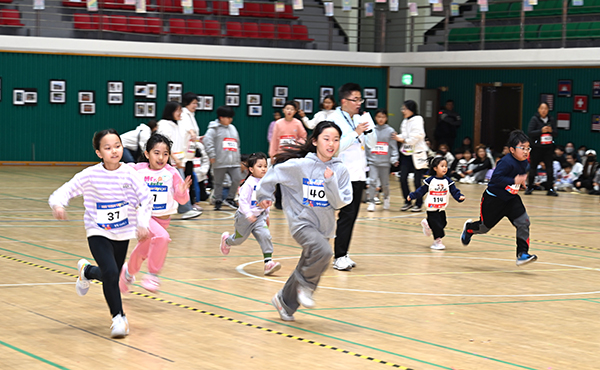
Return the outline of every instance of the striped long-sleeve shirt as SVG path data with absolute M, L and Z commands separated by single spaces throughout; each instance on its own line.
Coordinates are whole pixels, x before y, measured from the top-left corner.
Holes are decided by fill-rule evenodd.
M 85 209 L 84 220 L 87 236 L 103 236 L 112 240 L 126 240 L 136 238 L 136 226 L 148 228 L 152 210 L 152 199 L 149 188 L 138 173 L 130 166 L 122 164 L 117 170 L 110 171 L 105 169 L 101 162 L 78 173 L 68 182 L 55 191 L 49 198 L 49 203 L 51 207 L 59 206 L 66 207 L 71 199 L 78 196 L 83 196 Z

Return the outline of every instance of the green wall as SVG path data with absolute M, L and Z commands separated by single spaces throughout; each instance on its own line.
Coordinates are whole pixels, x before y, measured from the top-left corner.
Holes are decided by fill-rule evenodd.
M 157 117 L 161 115 L 167 96 L 166 88 L 168 82 L 182 82 L 184 92 L 190 91 L 203 95 L 215 95 L 214 108 L 225 103 L 225 83 L 241 84 L 241 104 L 236 109 L 234 124 L 240 133 L 242 153 L 268 150 L 266 135 L 275 108 L 271 107 L 274 86 L 289 86 L 289 98 L 312 98 L 318 112 L 318 98 L 320 86 L 332 86 L 336 88 L 347 82 L 357 82 L 363 87 L 377 87 L 380 107 L 385 107 L 387 99 L 387 68 L 350 67 L 332 66 L 163 59 L 19 53 L 0 53 L 0 75 L 2 79 L 0 109 L 0 118 L 4 134 L 1 138 L 0 160 L 33 161 L 33 145 L 36 161 L 97 161 L 91 143 L 94 131 L 111 127 L 122 133 L 133 129 L 148 118 L 134 118 L 134 101 L 155 101 L 157 105 Z M 38 88 L 38 104 L 34 106 L 16 106 L 12 104 L 13 88 Z M 49 83 L 51 79 L 67 80 L 67 104 L 49 104 Z M 96 115 L 80 115 L 77 95 L 80 90 L 95 90 Z M 124 81 L 123 105 L 107 105 L 107 85 L 107 81 Z M 136 99 L 133 94 L 134 83 L 143 81 L 157 83 L 157 99 Z M 259 117 L 247 117 L 246 93 L 262 93 L 263 116 Z M 215 110 L 197 112 L 196 117 L 203 135 L 209 122 L 215 118 Z
M 585 145 L 589 148 L 600 149 L 600 132 L 591 132 L 592 114 L 600 114 L 600 99 L 592 99 L 592 88 L 594 79 L 600 81 L 600 69 L 594 68 L 553 68 L 529 69 L 431 69 L 427 71 L 427 88 L 436 88 L 447 86 L 449 90 L 441 93 L 440 98 L 441 105 L 448 99 L 454 99 L 456 109 L 464 120 L 457 136 L 457 143 L 465 136 L 473 136 L 475 101 L 475 86 L 479 83 L 523 83 L 523 96 L 522 129 L 527 132 L 529 120 L 536 113 L 540 100 L 540 93 L 547 93 L 554 94 L 555 100 L 554 110 L 549 113 L 556 118 L 557 112 L 566 113 L 571 113 L 571 130 L 560 129 L 556 142 L 563 145 L 569 141 L 574 142 L 576 146 Z M 573 81 L 571 98 L 557 97 L 558 79 L 569 79 Z M 573 112 L 573 97 L 575 95 L 588 95 L 588 113 Z

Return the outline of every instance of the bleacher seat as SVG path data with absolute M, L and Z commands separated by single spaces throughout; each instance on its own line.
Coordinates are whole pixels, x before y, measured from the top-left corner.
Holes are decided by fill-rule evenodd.
M 308 37 L 308 30 L 306 26 L 304 25 L 293 25 L 292 28 L 292 37 L 294 40 L 307 41 L 314 41 L 314 39 Z
M 99 8 L 115 10 L 120 9 L 124 5 L 124 1 L 122 0 L 103 0 L 101 3 L 99 0 L 98 4 Z
M 0 23 L 1 25 L 10 26 L 21 27 L 25 25 L 21 23 L 20 18 L 20 13 L 18 10 L 14 9 L 2 9 L 0 12 Z
M 107 15 L 103 15 L 102 18 L 102 30 L 111 30 L 110 17 Z M 100 18 L 98 14 L 95 13 L 90 16 L 91 18 L 91 22 L 93 26 L 93 30 L 94 28 L 96 30 L 100 28 L 100 24 L 99 20 Z
M 131 31 L 129 29 L 127 17 L 122 15 L 113 15 L 111 18 L 111 26 L 112 30 L 119 32 L 127 32 Z
M 157 0 L 157 4 L 159 11 L 162 9 L 162 11 L 170 13 L 182 13 L 183 11 L 181 5 L 181 1 L 179 0 Z
M 293 12 L 293 8 L 292 5 L 285 5 L 285 9 L 283 13 L 281 13 L 281 18 L 295 20 L 293 19 L 298 19 L 298 17 L 294 16 Z
M 570 15 L 585 14 L 589 14 L 600 13 L 600 0 L 585 0 L 583 6 L 573 6 L 571 1 L 569 4 L 568 11 L 569 16 Z
M 261 13 L 262 17 L 270 18 L 274 18 L 277 17 L 277 13 L 275 11 L 275 4 L 271 3 L 261 3 Z
M 183 35 L 188 34 L 185 20 L 183 19 L 175 18 L 171 18 L 169 21 L 169 33 L 174 34 Z
M 193 3 L 194 9 L 194 13 L 197 14 L 204 14 L 206 15 L 211 13 L 208 9 L 207 2 L 204 0 L 194 0 Z
M 204 23 L 204 34 L 208 36 L 221 36 L 221 26 L 218 20 L 205 20 Z
M 270 23 L 262 23 L 260 24 L 259 25 L 259 34 L 261 38 L 268 39 L 274 39 L 275 37 L 275 25 Z
M 277 37 L 280 39 L 288 40 L 292 39 L 292 29 L 290 25 L 288 24 L 278 24 L 277 27 Z
M 130 16 L 132 17 L 128 17 L 128 20 L 130 31 L 136 33 L 148 33 L 146 22 L 145 18 L 137 16 Z
M 562 24 L 543 24 L 540 28 L 539 33 L 539 37 L 537 37 L 541 40 L 546 40 L 561 39 L 562 37 Z
M 225 1 L 214 1 L 212 2 L 213 8 L 213 14 L 218 15 L 229 15 L 229 2 Z
M 243 25 L 244 34 L 246 38 L 260 38 L 258 24 L 253 22 L 245 22 Z
M 74 27 L 74 29 L 83 30 L 88 30 L 93 29 L 91 26 L 92 21 L 91 23 L 90 15 L 87 13 L 75 13 L 73 17 Z
M 229 37 L 235 37 L 239 38 L 244 36 L 242 29 L 242 24 L 239 22 L 229 22 L 229 20 L 226 24 L 226 35 Z
M 525 41 L 533 41 L 537 39 L 538 37 L 540 25 L 525 25 L 525 33 L 524 38 L 525 36 Z
M 577 39 L 589 38 L 590 30 L 592 23 L 593 22 L 580 22 L 578 23 L 568 23 L 567 26 L 567 37 L 570 38 L 579 38 Z M 569 33 L 569 26 L 571 26 L 572 25 L 576 25 L 577 27 Z
M 480 41 L 481 29 L 478 27 L 466 27 L 464 28 L 457 28 L 451 29 L 449 35 L 449 39 L 448 39 L 450 43 L 479 43 Z
M 163 32 L 161 19 L 157 17 L 147 17 L 146 20 L 148 33 L 153 34 L 160 34 Z
M 0 0 L 0 3 L 12 3 L 12 0 Z
M 62 5 L 66 7 L 87 7 L 87 3 L 83 1 L 78 2 L 74 1 L 69 1 L 67 0 L 62 2 Z
M 204 32 L 203 21 L 199 19 L 188 19 L 187 22 L 187 28 L 188 34 L 193 35 L 204 35 Z
M 244 2 L 244 6 L 240 11 L 240 16 L 247 17 L 262 17 L 261 5 L 260 3 L 248 2 Z
M 488 42 L 498 41 L 502 41 L 503 34 L 505 27 L 503 26 L 494 26 L 490 27 L 486 27 L 485 32 L 485 41 Z
M 589 28 L 589 32 L 587 38 L 600 38 L 600 22 L 591 22 Z

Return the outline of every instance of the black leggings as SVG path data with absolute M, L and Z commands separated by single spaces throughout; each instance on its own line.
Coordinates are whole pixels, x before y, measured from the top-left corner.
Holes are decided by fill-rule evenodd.
M 98 266 L 91 265 L 86 268 L 84 273 L 86 278 L 91 279 L 95 279 L 103 282 L 103 292 L 113 318 L 118 314 L 124 315 L 119 287 L 119 278 L 121 269 L 126 258 L 129 240 L 121 241 L 112 240 L 102 236 L 92 236 L 88 238 L 89 248 Z

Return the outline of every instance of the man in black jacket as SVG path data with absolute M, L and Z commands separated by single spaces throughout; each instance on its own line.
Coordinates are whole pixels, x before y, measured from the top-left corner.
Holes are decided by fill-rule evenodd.
M 558 133 L 557 128 L 557 124 L 553 117 L 548 115 L 549 107 L 547 103 L 543 102 L 538 106 L 538 113 L 533 116 L 529 122 L 528 135 L 531 141 L 532 149 L 530 156 L 530 169 L 528 179 L 528 185 L 525 194 L 528 195 L 533 192 L 533 184 L 535 176 L 537 172 L 537 167 L 540 162 L 544 162 L 547 173 L 547 196 L 559 196 L 553 189 L 554 181 L 553 161 L 554 149 L 554 140 Z
M 439 111 L 439 120 L 434 135 L 437 145 L 446 144 L 449 146 L 450 151 L 452 151 L 458 128 L 462 125 L 462 120 L 458 113 L 454 111 L 454 100 L 447 100 L 444 108 Z

